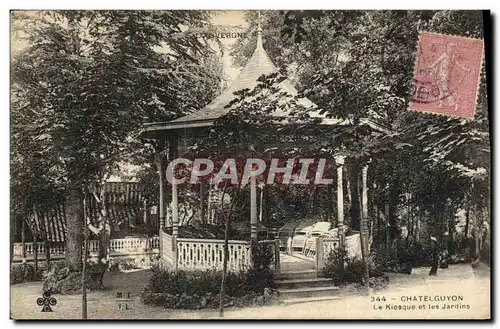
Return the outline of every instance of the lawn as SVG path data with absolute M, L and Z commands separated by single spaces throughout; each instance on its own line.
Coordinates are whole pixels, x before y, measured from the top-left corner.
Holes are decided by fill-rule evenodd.
M 438 270 L 438 276 L 428 277 L 429 268 L 415 268 L 411 275 L 389 274 L 390 280 L 388 289 L 374 293 L 375 296 L 386 296 L 388 300 L 398 300 L 402 296 L 464 294 L 465 302 L 471 305 L 471 309 L 452 310 L 445 312 L 423 312 L 403 313 L 395 311 L 379 313 L 373 310 L 373 306 L 368 297 L 352 291 L 343 291 L 337 300 L 323 301 L 300 304 L 268 306 L 238 309 L 234 308 L 226 310 L 223 318 L 232 319 L 315 318 L 319 319 L 391 318 L 489 318 L 489 268 L 473 270 L 469 264 L 451 265 L 448 270 Z M 107 290 L 89 293 L 88 298 L 88 319 L 218 319 L 218 310 L 172 310 L 144 305 L 138 296 L 152 273 L 148 269 L 127 273 L 106 273 L 104 281 Z M 11 285 L 11 316 L 15 319 L 81 319 L 81 295 L 66 296 L 56 295 L 57 303 L 52 313 L 43 313 L 35 300 L 42 295 L 42 284 L 38 282 Z M 117 292 L 130 293 L 133 301 L 129 306 L 130 310 L 119 310 L 115 300 Z

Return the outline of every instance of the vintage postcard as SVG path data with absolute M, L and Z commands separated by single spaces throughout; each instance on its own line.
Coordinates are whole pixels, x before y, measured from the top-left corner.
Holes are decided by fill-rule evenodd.
M 491 319 L 490 276 L 491 219 L 489 110 L 487 86 L 489 12 L 448 10 L 418 11 L 267 10 L 255 11 L 110 10 L 14 11 L 10 13 L 11 36 L 10 179 L 10 313 L 12 319 L 332 319 Z

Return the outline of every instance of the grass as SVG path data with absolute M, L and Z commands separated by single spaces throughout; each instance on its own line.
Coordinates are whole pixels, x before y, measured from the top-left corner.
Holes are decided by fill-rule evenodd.
M 469 264 L 450 265 L 448 270 L 439 270 L 437 277 L 428 277 L 429 268 L 415 268 L 411 275 L 389 274 L 390 278 L 389 288 L 382 294 L 388 297 L 396 297 L 411 295 L 463 294 L 469 303 L 475 306 L 469 310 L 461 310 L 444 313 L 425 313 L 430 318 L 470 318 L 487 317 L 489 302 L 489 268 L 480 273 L 476 270 L 472 270 Z M 187 310 L 166 310 L 162 308 L 143 305 L 139 299 L 139 294 L 151 274 L 149 270 L 127 273 L 107 273 L 103 281 L 108 290 L 88 293 L 88 319 L 218 319 L 218 310 L 191 311 Z M 345 292 L 339 300 L 281 306 L 272 306 L 225 310 L 223 318 L 248 319 L 277 319 L 281 318 L 318 319 L 332 319 L 388 317 L 397 318 L 423 318 L 423 313 L 373 313 L 366 296 L 353 295 Z M 40 281 L 11 285 L 11 318 L 16 319 L 81 319 L 81 295 L 68 296 L 56 295 L 57 303 L 52 313 L 42 313 L 40 307 L 36 305 L 36 298 L 41 297 L 42 287 Z M 131 292 L 133 303 L 128 311 L 120 311 L 115 300 L 117 292 Z

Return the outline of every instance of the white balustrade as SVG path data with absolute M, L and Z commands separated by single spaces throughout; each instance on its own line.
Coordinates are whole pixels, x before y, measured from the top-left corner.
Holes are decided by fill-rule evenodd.
M 52 243 L 50 246 L 50 255 L 53 256 L 65 255 L 65 243 L 61 242 L 56 242 L 58 243 Z
M 151 250 L 153 250 L 158 249 L 159 251 L 160 245 L 160 238 L 157 236 L 153 236 L 155 237 L 148 238 L 148 245 Z
M 115 239 L 111 239 L 109 243 L 110 254 L 110 258 L 131 255 L 145 255 L 159 253 L 159 237 L 141 238 L 133 238 Z M 61 242 L 54 242 L 50 244 L 50 254 L 51 258 L 56 259 L 64 258 L 65 254 L 65 243 Z M 89 251 L 90 257 L 97 257 L 99 250 L 99 240 L 89 240 Z M 14 243 L 13 261 L 22 261 L 22 243 Z M 33 261 L 35 250 L 33 242 L 25 242 L 26 258 Z M 42 260 L 45 259 L 45 242 L 38 242 L 38 259 Z
M 177 241 L 177 266 L 181 269 L 222 269 L 224 257 L 224 240 L 196 239 L 183 239 L 179 238 Z M 250 267 L 251 261 L 251 255 L 250 244 L 245 241 L 230 240 L 228 246 L 229 256 L 227 264 L 229 271 L 239 271 Z
M 176 242 L 176 249 L 172 244 L 173 240 L 171 236 L 162 232 L 163 246 L 163 250 L 162 259 L 166 260 L 168 265 L 173 267 L 177 264 L 177 268 L 190 270 L 195 269 L 222 269 L 224 256 L 223 253 L 224 240 L 196 239 L 186 239 L 178 238 Z M 160 245 L 160 236 L 146 238 L 138 238 L 132 237 L 120 239 L 110 239 L 109 244 L 110 258 L 129 256 L 149 255 L 159 253 Z M 243 241 L 229 240 L 229 248 L 228 271 L 241 271 L 251 266 L 251 252 L 249 242 Z M 63 259 L 65 256 L 65 244 L 60 242 L 50 244 L 50 254 L 52 259 Z M 97 257 L 99 250 L 99 240 L 89 240 L 89 253 L 91 258 Z M 25 243 L 26 255 L 27 260 L 31 262 L 34 258 L 34 244 L 30 242 Z M 22 260 L 22 243 L 14 243 L 14 261 L 18 262 Z M 38 260 L 45 260 L 45 242 L 38 242 Z

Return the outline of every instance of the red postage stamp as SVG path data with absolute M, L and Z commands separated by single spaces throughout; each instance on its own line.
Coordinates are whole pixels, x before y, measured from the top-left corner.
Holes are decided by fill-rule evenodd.
M 418 51 L 415 68 L 412 95 L 409 107 L 412 110 L 469 118 L 474 118 L 480 72 L 481 72 L 483 52 L 483 44 L 482 40 L 425 32 L 421 32 L 418 47 Z

